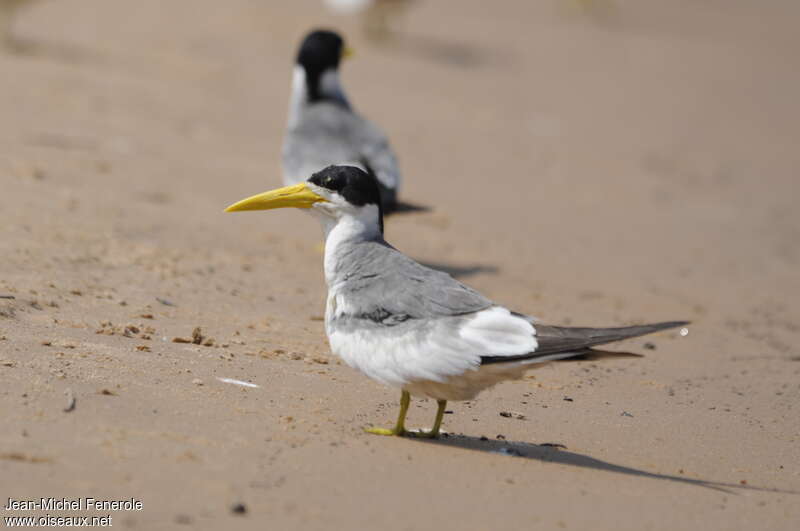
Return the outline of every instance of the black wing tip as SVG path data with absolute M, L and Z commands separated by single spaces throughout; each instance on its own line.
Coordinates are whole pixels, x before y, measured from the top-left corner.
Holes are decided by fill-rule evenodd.
M 572 353 L 572 356 L 559 359 L 550 359 L 554 361 L 564 361 L 570 359 L 593 359 L 603 357 L 611 357 L 608 352 L 595 349 L 593 347 L 643 336 L 660 331 L 689 325 L 691 321 L 668 321 L 664 322 L 613 328 L 581 328 L 559 327 L 545 327 L 552 331 L 570 332 L 576 335 L 577 341 L 557 336 L 551 339 L 549 347 L 540 342 L 540 348 L 533 352 L 521 355 L 511 356 L 481 356 L 481 365 L 497 363 L 517 362 L 541 357 L 545 358 L 560 353 Z M 620 357 L 640 356 L 632 353 L 613 353 Z
M 691 321 L 686 320 L 684 321 L 670 321 L 658 323 L 655 323 L 651 325 L 644 325 L 646 326 L 650 326 L 656 329 L 662 330 L 674 328 L 687 326 L 691 324 Z

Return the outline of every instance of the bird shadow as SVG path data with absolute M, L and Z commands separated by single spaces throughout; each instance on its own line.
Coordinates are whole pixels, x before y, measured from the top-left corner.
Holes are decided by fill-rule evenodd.
M 422 212 L 429 212 L 433 210 L 431 207 L 424 205 L 419 205 L 402 201 L 398 201 L 391 210 L 386 212 L 385 215 L 388 216 L 399 214 L 404 214 Z
M 590 348 L 578 355 L 558 361 L 561 363 L 566 363 L 584 361 L 595 361 L 611 359 L 641 358 L 646 357 L 642 354 L 624 351 L 608 351 L 594 348 Z
M 686 477 L 652 472 L 622 465 L 615 464 L 575 452 L 567 451 L 565 446 L 555 443 L 537 444 L 517 441 L 491 440 L 464 435 L 449 434 L 437 439 L 409 439 L 422 443 L 463 449 L 538 461 L 565 465 L 664 481 L 686 484 L 732 494 L 737 490 L 747 490 L 788 494 L 800 494 L 800 492 L 766 487 L 753 486 L 741 483 L 731 483 L 691 478 Z
M 421 262 L 419 263 L 429 268 L 447 273 L 455 278 L 462 278 L 484 273 L 491 274 L 497 274 L 499 270 L 496 266 L 477 264 L 463 266 L 438 262 Z
M 385 49 L 423 59 L 430 62 L 452 66 L 459 68 L 476 68 L 492 63 L 504 61 L 509 61 L 510 57 L 508 53 L 501 55 L 491 53 L 465 41 L 459 42 L 450 41 L 431 35 L 404 33 L 393 38 L 377 43 Z
M 103 57 L 99 54 L 83 48 L 64 43 L 55 43 L 31 40 L 26 38 L 16 37 L 11 37 L 7 45 L 7 51 L 15 55 L 27 58 L 74 64 L 78 65 L 89 64 L 97 65 L 103 63 Z

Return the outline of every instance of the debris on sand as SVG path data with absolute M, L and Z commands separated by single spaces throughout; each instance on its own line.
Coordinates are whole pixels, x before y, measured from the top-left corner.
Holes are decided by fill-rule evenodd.
M 558 449 L 566 449 L 568 448 L 564 445 L 559 443 L 543 443 L 538 446 L 545 447 L 546 447 Z
M 303 360 L 305 359 L 305 355 L 295 352 L 289 353 L 284 349 L 279 348 L 275 349 L 267 348 L 261 348 L 258 352 L 246 351 L 244 354 L 248 356 L 258 356 L 264 359 L 280 359 Z M 227 347 L 229 345 L 222 345 L 223 347 Z
M 156 301 L 162 304 L 162 305 L 174 307 L 175 305 L 174 303 L 166 299 L 156 297 Z
M 500 414 L 499 415 L 505 418 L 514 418 L 520 420 L 526 420 L 526 416 L 524 414 L 516 412 L 508 411 L 502 411 L 498 413 Z
M 64 412 L 71 412 L 75 410 L 76 406 L 76 398 L 70 388 L 65 391 L 66 398 L 67 396 L 67 401 L 66 405 L 63 409 Z
M 173 337 L 172 342 L 176 343 L 191 344 L 200 345 L 208 347 L 212 347 L 216 345 L 216 342 L 214 338 L 207 337 L 203 335 L 200 327 L 195 327 L 192 333 L 191 338 L 181 337 Z
M 217 377 L 220 382 L 252 388 L 260 388 L 260 386 L 256 384 L 249 382 L 244 381 L 231 378 Z
M 6 460 L 30 463 L 36 464 L 41 463 L 47 463 L 52 462 L 52 459 L 44 457 L 33 456 L 19 452 L 11 452 L 9 453 L 0 453 L 0 460 Z
M 146 352 L 151 352 L 151 348 L 149 346 L 145 345 L 140 345 L 135 347 L 137 351 Z
M 13 300 L 17 298 L 13 295 L 4 294 L 0 294 L 0 299 L 6 299 Z
M 199 386 L 203 386 L 204 384 L 203 380 L 199 378 L 196 378 L 192 380 L 192 384 Z
M 247 507 L 242 503 L 235 503 L 235 504 L 231 506 L 231 513 L 239 515 L 243 515 L 247 513 Z
M 104 388 L 99 391 L 98 390 L 98 394 L 108 396 L 116 396 L 118 395 L 114 392 L 106 388 Z
M 157 330 L 150 326 L 130 324 L 122 325 L 115 325 L 110 321 L 106 320 L 100 322 L 100 328 L 95 330 L 95 334 L 110 335 L 120 335 L 129 338 L 137 338 L 145 340 L 150 340 Z
M 281 348 L 273 349 L 261 348 L 257 354 L 260 357 L 266 359 L 277 359 L 282 358 L 287 355 L 287 350 Z

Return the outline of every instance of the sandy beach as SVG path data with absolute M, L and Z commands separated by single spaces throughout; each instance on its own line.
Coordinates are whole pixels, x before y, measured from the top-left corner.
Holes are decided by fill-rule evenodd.
M 141 510 L 49 511 L 53 515 L 111 515 L 114 527 L 126 529 L 382 529 L 796 530 L 800 524 L 800 186 L 800 71 L 796 64 L 800 7 L 794 2 L 541 1 L 418 0 L 396 22 L 394 35 L 381 45 L 365 38 L 359 18 L 330 14 L 319 1 L 197 0 L 43 0 L 19 10 L 12 30 L 17 47 L 0 53 L 0 406 L 0 502 L 46 498 L 140 500 Z M 615 344 L 610 349 L 642 355 L 547 365 L 466 403 L 450 403 L 443 427 L 449 436 L 433 441 L 371 436 L 362 428 L 394 423 L 399 392 L 380 386 L 341 363 L 329 350 L 322 320 L 326 295 L 317 220 L 294 210 L 225 215 L 223 209 L 236 200 L 281 185 L 280 153 L 295 49 L 304 32 L 316 26 L 336 27 L 357 52 L 342 68 L 343 81 L 354 106 L 388 132 L 404 173 L 403 199 L 432 209 L 388 218 L 386 238 L 417 261 L 445 270 L 502 304 L 557 325 L 612 326 L 680 319 L 693 321 L 684 337 L 677 330 Z M 409 425 L 429 427 L 436 402 L 413 400 Z M 0 518 L 48 513 L 0 509 Z

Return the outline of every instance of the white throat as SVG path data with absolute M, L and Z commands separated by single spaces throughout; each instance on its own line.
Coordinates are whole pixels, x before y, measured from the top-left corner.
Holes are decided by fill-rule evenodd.
M 298 123 L 303 110 L 310 105 L 306 71 L 301 65 L 296 64 L 293 71 L 289 109 L 288 124 L 289 128 L 294 128 Z M 319 90 L 320 94 L 324 99 L 333 100 L 339 102 L 349 108 L 349 103 L 340 82 L 338 70 L 333 69 L 329 69 L 322 73 L 319 82 Z

